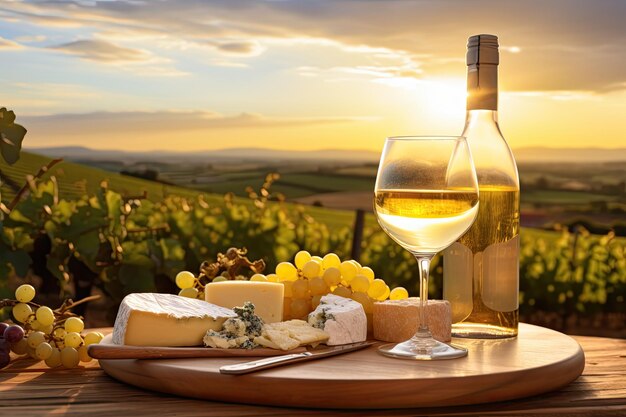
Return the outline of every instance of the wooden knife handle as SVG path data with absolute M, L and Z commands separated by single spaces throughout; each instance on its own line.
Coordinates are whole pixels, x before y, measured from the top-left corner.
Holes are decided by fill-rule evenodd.
M 195 347 L 149 347 L 106 344 L 93 344 L 88 347 L 88 355 L 95 359 L 164 359 L 187 358 L 205 358 L 228 357 L 256 357 L 279 356 L 288 353 L 298 353 L 305 352 L 307 348 L 301 347 L 288 351 L 284 351 L 266 348 L 244 349 L 226 349 Z

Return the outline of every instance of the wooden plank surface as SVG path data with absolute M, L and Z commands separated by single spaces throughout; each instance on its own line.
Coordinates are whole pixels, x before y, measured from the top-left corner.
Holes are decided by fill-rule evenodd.
M 0 372 L 0 416 L 32 417 L 45 415 L 96 416 L 154 415 L 163 416 L 285 416 L 300 415 L 304 416 L 341 415 L 370 416 L 419 416 L 423 415 L 454 416 L 462 415 L 479 416 L 626 416 L 626 340 L 591 337 L 574 337 L 584 348 L 586 359 L 586 366 L 583 375 L 561 390 L 521 400 L 479 405 L 428 409 L 352 411 L 344 410 L 313 410 L 241 405 L 188 399 L 147 391 L 122 384 L 105 375 L 93 361 L 85 368 L 74 370 L 48 370 L 33 361 L 19 361 Z M 364 402 L 369 396 L 377 394 L 363 392 Z

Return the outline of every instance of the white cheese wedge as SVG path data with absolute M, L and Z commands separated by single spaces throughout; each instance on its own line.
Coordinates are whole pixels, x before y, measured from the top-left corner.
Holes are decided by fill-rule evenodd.
M 373 310 L 373 335 L 375 339 L 390 342 L 401 342 L 410 339 L 417 331 L 419 324 L 419 297 L 411 297 L 411 298 L 400 300 L 388 300 L 374 303 Z M 435 339 L 443 342 L 447 342 L 451 340 L 451 309 L 450 303 L 446 300 L 428 300 L 426 308 L 429 329 Z
M 146 293 L 135 293 L 126 296 L 122 301 L 115 321 L 112 339 L 113 343 L 138 346 L 164 346 L 169 347 L 202 345 L 204 335 L 210 330 L 221 330 L 224 321 L 228 318 L 237 316 L 232 310 L 210 304 L 204 301 L 170 294 Z
M 251 302 L 255 307 L 255 313 L 266 323 L 282 322 L 284 288 L 283 284 L 267 282 L 247 281 L 221 281 L 223 282 L 209 283 L 205 288 L 205 298 L 207 302 L 230 309 L 231 308 L 243 306 L 245 302 Z
M 296 319 L 290 321 L 268 324 L 263 326 L 262 334 L 254 338 L 254 342 L 259 345 L 271 348 L 285 350 L 290 350 L 300 346 L 310 345 L 314 346 L 329 339 L 329 335 L 325 331 L 314 327 L 305 321 Z
M 314 311 L 309 314 L 308 322 L 315 327 L 322 329 L 329 334 L 329 340 L 325 343 L 328 345 L 338 345 L 365 341 L 367 336 L 367 319 L 362 305 L 354 300 L 331 294 L 321 297 L 320 303 Z

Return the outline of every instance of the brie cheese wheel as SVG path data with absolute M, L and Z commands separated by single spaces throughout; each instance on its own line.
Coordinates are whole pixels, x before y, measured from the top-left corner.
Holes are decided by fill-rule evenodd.
M 202 345 L 203 339 L 208 330 L 221 330 L 224 322 L 227 318 L 238 317 L 232 310 L 214 305 L 202 300 L 188 298 L 170 294 L 148 293 L 134 293 L 126 296 L 122 301 L 115 321 L 112 339 L 112 343 L 137 346 L 162 346 L 169 347 Z
M 362 305 L 354 300 L 331 294 L 321 297 L 320 303 L 314 311 L 309 314 L 308 322 L 313 326 L 322 329 L 330 335 L 326 345 L 338 345 L 365 341 L 367 336 L 367 319 Z

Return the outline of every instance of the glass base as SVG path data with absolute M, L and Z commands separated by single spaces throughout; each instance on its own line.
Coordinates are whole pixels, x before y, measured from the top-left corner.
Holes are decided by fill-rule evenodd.
M 460 358 L 467 356 L 468 352 L 466 348 L 440 342 L 433 339 L 425 346 L 418 342 L 414 338 L 398 344 L 393 343 L 384 345 L 378 348 L 379 353 L 389 357 L 413 360 L 439 360 Z

